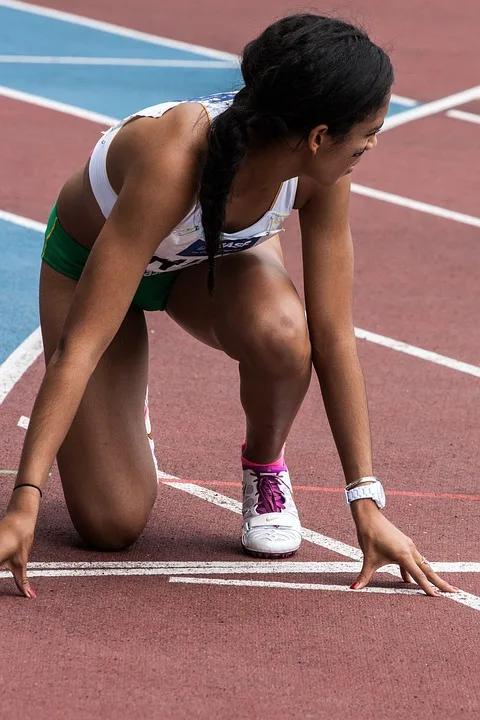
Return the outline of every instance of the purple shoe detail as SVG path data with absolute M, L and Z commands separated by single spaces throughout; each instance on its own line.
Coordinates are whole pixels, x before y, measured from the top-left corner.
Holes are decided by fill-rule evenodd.
M 280 512 L 285 509 L 285 496 L 282 492 L 280 486 L 281 480 L 279 472 L 274 472 L 268 473 L 264 471 L 258 471 L 250 468 L 250 472 L 254 474 L 257 482 L 257 490 L 259 498 L 256 510 L 258 514 L 264 514 L 274 512 Z

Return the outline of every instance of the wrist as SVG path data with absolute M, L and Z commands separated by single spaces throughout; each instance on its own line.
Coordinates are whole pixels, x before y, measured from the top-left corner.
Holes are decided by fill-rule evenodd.
M 32 521 L 35 522 L 37 518 L 40 504 L 40 493 L 36 489 L 29 486 L 20 487 L 12 492 L 9 504 L 7 510 L 8 513 L 12 512 L 17 513 L 31 517 Z
M 369 498 L 355 500 L 350 505 L 351 512 L 355 522 L 360 522 L 371 519 L 373 517 L 378 516 L 381 512 L 374 500 Z

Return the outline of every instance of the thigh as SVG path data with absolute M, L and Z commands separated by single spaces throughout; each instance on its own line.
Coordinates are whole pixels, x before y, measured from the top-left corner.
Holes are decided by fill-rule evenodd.
M 125 534 L 130 527 L 132 538 L 125 537 L 125 544 L 142 530 L 156 495 L 156 475 L 144 423 L 144 408 L 148 370 L 148 337 L 143 312 L 130 309 L 113 341 L 101 359 L 90 380 L 75 418 L 58 455 L 58 463 L 67 505 L 74 524 L 84 538 L 98 544 L 96 537 L 103 532 L 104 537 Z M 76 285 L 75 281 L 61 275 L 43 263 L 40 284 L 40 315 L 46 362 L 50 359 L 57 345 Z
M 257 336 L 263 332 L 272 335 L 277 331 L 283 336 L 291 332 L 306 338 L 308 334 L 304 308 L 293 283 L 283 263 L 283 256 L 278 235 L 255 248 L 228 255 L 217 260 L 215 290 L 213 298 L 209 295 L 207 288 L 207 262 L 196 265 L 181 272 L 170 293 L 167 308 L 168 314 L 187 332 L 209 346 L 223 350 L 236 359 L 240 359 L 242 348 L 250 342 L 252 333 Z

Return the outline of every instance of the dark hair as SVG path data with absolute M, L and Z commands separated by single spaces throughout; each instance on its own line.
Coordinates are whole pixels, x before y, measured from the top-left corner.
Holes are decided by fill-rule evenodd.
M 308 13 L 288 16 L 267 27 L 256 39 L 245 46 L 240 69 L 246 86 L 237 93 L 231 106 L 213 120 L 209 133 L 209 143 L 199 193 L 209 266 L 208 285 L 211 293 L 214 286 L 215 257 L 221 249 L 221 235 L 225 221 L 226 205 L 235 176 L 252 139 L 268 142 L 294 137 L 305 141 L 315 125 L 326 124 L 330 135 L 341 141 L 353 126 L 377 112 L 385 102 L 393 82 L 393 69 L 388 55 L 370 40 L 365 31 L 341 20 Z

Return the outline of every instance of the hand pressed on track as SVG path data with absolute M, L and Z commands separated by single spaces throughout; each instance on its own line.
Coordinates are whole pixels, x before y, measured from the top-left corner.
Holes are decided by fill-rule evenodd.
M 405 582 L 409 582 L 413 579 L 424 591 L 428 596 L 440 596 L 440 591 L 454 593 L 459 589 L 451 585 L 434 572 L 430 565 L 417 549 L 413 541 L 388 520 L 370 499 L 354 501 L 351 506 L 357 529 L 357 536 L 364 555 L 363 567 L 355 582 L 351 587 L 356 590 L 361 589 L 368 585 L 377 570 L 385 565 L 399 564 L 402 578 Z
M 24 597 L 35 598 L 36 594 L 29 582 L 27 575 L 27 561 L 33 540 L 38 508 L 38 502 L 36 497 L 28 496 L 28 492 L 18 490 L 13 496 L 8 510 L 5 516 L 0 522 L 0 568 L 9 570 L 13 575 L 17 588 Z

